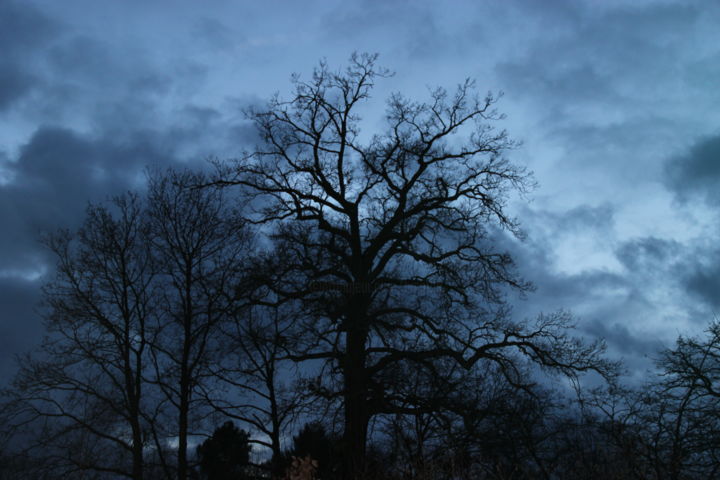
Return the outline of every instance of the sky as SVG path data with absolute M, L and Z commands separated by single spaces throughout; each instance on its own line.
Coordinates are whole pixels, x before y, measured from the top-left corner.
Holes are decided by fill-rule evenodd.
M 532 170 L 539 187 L 509 205 L 528 237 L 505 246 L 515 255 L 519 271 L 537 290 L 515 305 L 514 315 L 523 318 L 560 309 L 571 310 L 577 319 L 577 335 L 607 340 L 609 356 L 625 360 L 630 380 L 642 378 L 660 349 L 671 347 L 678 335 L 699 335 L 720 309 L 720 188 L 720 22 L 720 3 L 696 1 L 618 1 L 503 0 L 439 2 L 416 0 L 201 2 L 190 1 L 0 0 L 0 380 L 12 375 L 14 355 L 34 348 L 43 336 L 38 304 L 42 284 L 52 278 L 54 260 L 38 240 L 42 232 L 79 226 L 87 204 L 143 185 L 145 168 L 204 167 L 209 158 L 232 158 L 253 147 L 256 134 L 241 112 L 276 93 L 290 94 L 290 73 L 307 77 L 321 58 L 340 69 L 353 51 L 379 53 L 379 64 L 396 72 L 376 87 L 363 128 L 369 132 L 381 131 L 385 98 L 394 91 L 422 101 L 434 86 L 454 87 L 470 76 L 481 90 L 505 93 L 496 107 L 508 117 L 497 125 L 522 143 L 508 158 Z

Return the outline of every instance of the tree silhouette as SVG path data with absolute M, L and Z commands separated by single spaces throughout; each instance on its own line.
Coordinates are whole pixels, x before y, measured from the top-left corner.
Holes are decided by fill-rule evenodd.
M 64 231 L 47 237 L 46 243 L 58 258 L 57 277 L 44 288 L 45 323 L 49 334 L 37 353 L 23 358 L 12 388 L 4 392 L 8 430 L 28 430 L 36 435 L 26 442 L 28 459 L 39 458 L 58 476 L 97 472 L 141 480 L 148 477 L 188 478 L 187 442 L 194 420 L 210 411 L 197 394 L 201 386 L 206 392 L 215 380 L 210 365 L 218 362 L 215 345 L 222 339 L 219 323 L 227 319 L 235 300 L 231 290 L 237 281 L 239 266 L 248 254 L 246 229 L 237 212 L 226 208 L 221 192 L 191 187 L 204 181 L 201 174 L 185 172 L 151 176 L 148 196 L 129 194 L 117 198 L 109 205 L 90 205 L 83 227 L 74 235 Z M 177 439 L 179 448 L 170 448 L 170 441 Z M 148 469 L 158 462 L 160 471 Z
M 635 418 L 645 431 L 643 436 L 650 466 L 660 475 L 669 478 L 717 478 L 720 472 L 720 410 L 717 403 L 720 398 L 720 323 L 712 322 L 707 329 L 705 337 L 696 338 L 680 336 L 674 348 L 665 350 L 657 362 L 660 369 L 660 377 L 654 382 L 650 383 L 641 395 L 642 406 Z
M 218 351 L 214 346 L 221 338 L 220 324 L 229 318 L 233 301 L 231 292 L 243 262 L 248 254 L 248 234 L 244 222 L 237 212 L 228 208 L 221 191 L 210 189 L 198 189 L 193 186 L 206 182 L 205 178 L 201 173 L 171 171 L 164 175 L 155 175 L 150 178 L 147 214 L 153 255 L 162 289 L 156 297 L 157 313 L 151 351 L 156 373 L 154 380 L 175 410 L 175 426 L 168 425 L 167 435 L 176 435 L 178 439 L 177 460 L 177 476 L 184 480 L 187 476 L 188 464 L 187 453 L 188 437 L 192 431 L 194 417 L 200 416 L 200 389 L 213 381 L 211 365 L 220 360 L 211 357 Z
M 525 170 L 503 157 L 516 144 L 491 124 L 503 118 L 494 111 L 495 96 L 477 97 L 472 80 L 463 82 L 452 95 L 443 89 L 432 90 L 428 102 L 415 102 L 395 93 L 388 101 L 385 132 L 374 136 L 361 135 L 359 112 L 377 80 L 390 74 L 376 67 L 375 55 L 353 55 L 345 72 L 333 72 L 323 62 L 308 81 L 293 76 L 295 91 L 289 100 L 273 97 L 266 108 L 250 111 L 263 143 L 240 160 L 222 166 L 217 185 L 241 185 L 258 207 L 253 221 L 273 224 L 272 236 L 284 256 L 275 259 L 266 282 L 282 299 L 298 301 L 297 335 L 305 340 L 292 359 L 324 361 L 335 375 L 319 379 L 316 393 L 343 401 L 345 478 L 355 478 L 363 474 L 368 423 L 373 416 L 415 409 L 411 397 L 396 394 L 385 373 L 401 362 L 431 372 L 435 361 L 443 358 L 468 369 L 482 358 L 496 363 L 513 383 L 523 383 L 516 368 L 516 354 L 567 374 L 593 369 L 606 373 L 608 365 L 599 361 L 600 344 L 583 345 L 566 335 L 572 320 L 565 314 L 543 315 L 534 324 L 513 320 L 503 297 L 507 290 L 525 292 L 531 287 L 514 273 L 513 259 L 492 241 L 503 231 L 521 237 L 517 222 L 506 213 L 505 204 L 511 190 L 525 192 L 532 182 Z
M 249 425 L 269 440 L 254 438 L 254 443 L 268 447 L 272 453 L 270 464 L 273 475 L 279 475 L 283 469 L 283 455 L 281 437 L 286 428 L 299 412 L 302 405 L 302 395 L 295 386 L 299 373 L 292 363 L 284 357 L 287 347 L 293 342 L 291 327 L 294 312 L 278 307 L 258 305 L 252 298 L 242 298 L 237 312 L 222 325 L 223 344 L 216 363 L 212 367 L 212 375 L 236 394 L 228 395 L 222 391 L 206 394 L 207 400 L 216 410 L 229 417 Z M 242 308 L 246 302 L 250 304 L 249 308 Z
M 634 478 L 681 479 L 719 478 L 720 473 L 720 412 L 718 405 L 720 378 L 720 323 L 712 322 L 703 337 L 678 336 L 675 346 L 662 351 L 656 361 L 657 372 L 642 384 L 633 388 L 612 385 L 607 389 L 596 389 L 582 402 L 588 405 L 600 439 L 607 445 L 618 468 L 630 472 Z
M 147 242 L 148 226 L 143 216 L 141 199 L 133 194 L 114 198 L 111 207 L 90 205 L 83 227 L 74 236 L 63 230 L 44 239 L 58 259 L 56 279 L 44 286 L 45 325 L 49 333 L 36 355 L 23 357 L 11 390 L 4 393 L 11 399 L 5 410 L 13 413 L 12 425 L 38 434 L 28 444 L 30 455 L 36 453 L 47 461 L 57 475 L 69 475 L 78 472 L 104 472 L 139 480 L 143 478 L 146 435 L 153 421 L 153 408 L 143 379 L 149 370 L 149 325 L 152 314 L 154 268 Z
M 246 473 L 247 467 L 250 463 L 251 446 L 249 442 L 249 433 L 236 427 L 233 422 L 229 421 L 216 429 L 210 437 L 197 447 L 198 462 L 204 478 L 208 480 L 242 480 L 250 477 Z
M 296 457 L 301 458 L 310 457 L 318 463 L 317 474 L 321 480 L 337 478 L 339 471 L 340 461 L 339 457 L 341 453 L 338 448 L 336 439 L 329 435 L 321 424 L 317 422 L 311 422 L 305 424 L 301 430 L 293 438 L 292 449 L 287 453 L 291 457 Z

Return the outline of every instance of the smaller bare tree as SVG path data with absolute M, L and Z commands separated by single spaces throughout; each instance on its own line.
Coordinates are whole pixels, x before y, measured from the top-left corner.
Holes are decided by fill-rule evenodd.
M 689 475 L 705 478 L 718 478 L 720 473 L 720 410 L 717 406 L 720 398 L 720 323 L 714 321 L 707 329 L 705 338 L 679 337 L 674 348 L 664 351 L 658 362 L 661 377 L 650 386 L 643 398 L 648 408 L 641 411 L 640 418 L 646 428 L 646 436 L 651 461 L 659 476 L 674 479 L 685 478 Z
M 83 227 L 74 236 L 65 231 L 46 237 L 45 242 L 58 259 L 56 279 L 44 287 L 44 317 L 48 334 L 37 353 L 23 357 L 12 388 L 4 393 L 7 399 L 6 412 L 12 412 L 11 424 L 17 429 L 31 429 L 38 434 L 28 440 L 25 455 L 43 457 L 58 477 L 91 472 L 141 480 L 144 475 L 144 451 L 151 417 L 143 378 L 148 369 L 149 349 L 148 326 L 152 313 L 153 283 L 155 274 L 147 242 L 147 226 L 142 215 L 142 203 L 136 195 L 126 195 L 114 199 L 110 208 L 95 205 L 89 206 Z
M 220 325 L 230 315 L 232 308 L 232 289 L 249 248 L 249 237 L 245 223 L 238 211 L 228 208 L 221 190 L 196 187 L 208 182 L 201 173 L 171 171 L 166 174 L 150 176 L 147 212 L 154 262 L 157 266 L 158 283 L 163 287 L 158 297 L 157 318 L 153 334 L 151 350 L 155 372 L 153 383 L 159 387 L 175 413 L 175 423 L 164 435 L 176 437 L 178 442 L 176 465 L 178 479 L 185 480 L 189 474 L 188 439 L 192 432 L 193 421 L 210 411 L 202 408 L 200 389 L 210 390 L 214 380 L 212 364 L 219 360 L 213 356 L 220 333 Z
M 214 367 L 213 374 L 226 388 L 222 395 L 213 398 L 207 391 L 205 397 L 216 410 L 229 417 L 245 423 L 261 435 L 251 441 L 269 449 L 272 453 L 270 468 L 273 475 L 280 475 L 284 466 L 282 437 L 288 433 L 288 429 L 303 408 L 304 394 L 298 387 L 301 376 L 296 364 L 288 358 L 288 352 L 293 350 L 295 339 L 293 320 L 294 312 L 287 306 L 268 300 L 267 293 L 253 288 L 252 273 L 244 278 L 249 281 L 241 290 L 236 313 L 222 325 L 222 348 L 218 356 L 220 360 Z

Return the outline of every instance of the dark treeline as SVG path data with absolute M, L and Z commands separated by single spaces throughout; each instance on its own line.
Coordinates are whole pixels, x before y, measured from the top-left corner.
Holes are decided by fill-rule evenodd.
M 719 476 L 720 326 L 713 324 L 704 339 L 684 338 L 658 358 L 658 374 L 636 389 L 621 386 L 619 365 L 604 358 L 602 342 L 586 343 L 572 335 L 573 318 L 564 310 L 525 320 L 513 317 L 507 298 L 533 289 L 517 274 L 512 257 L 502 249 L 502 238 L 523 236 L 518 224 L 505 210 L 508 197 L 533 187 L 530 174 L 504 157 L 516 144 L 493 125 L 503 117 L 494 110 L 495 96 L 478 97 L 470 80 L 451 92 L 436 88 L 424 104 L 393 94 L 387 103 L 385 132 L 372 136 L 361 135 L 359 113 L 377 80 L 390 75 L 369 55 L 354 55 L 345 71 L 333 72 L 323 62 L 307 81 L 295 76 L 292 98 L 274 97 L 265 107 L 246 112 L 259 131 L 259 146 L 236 161 L 218 162 L 214 174 L 172 170 L 148 174 L 148 189 L 89 206 L 82 227 L 76 232 L 60 231 L 43 238 L 57 260 L 56 277 L 45 285 L 41 308 L 48 334 L 38 350 L 19 359 L 17 376 L 3 393 L 0 417 L 0 478 L 15 479 L 366 479 L 705 479 Z M 585 373 L 600 387 L 582 388 Z

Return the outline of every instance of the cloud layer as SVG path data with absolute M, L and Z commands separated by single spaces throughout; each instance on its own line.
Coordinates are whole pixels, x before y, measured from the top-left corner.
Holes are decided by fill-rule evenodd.
M 223 1 L 201 6 L 194 2 L 122 2 L 101 7 L 88 0 L 60 4 L 48 0 L 0 1 L 0 209 L 0 377 L 11 370 L 11 357 L 36 343 L 43 333 L 34 307 L 41 283 L 52 275 L 52 261 L 37 241 L 40 231 L 78 225 L 87 203 L 142 185 L 144 168 L 174 165 L 202 165 L 209 156 L 232 157 L 253 146 L 256 137 L 241 114 L 242 107 L 262 101 L 276 91 L 287 92 L 291 71 L 306 75 L 322 56 L 338 67 L 354 50 L 377 52 L 396 75 L 377 86 L 373 107 L 367 110 L 369 134 L 381 125 L 383 98 L 393 90 L 418 98 L 436 84 L 451 87 L 470 75 L 483 88 L 506 91 L 499 108 L 509 115 L 501 126 L 525 144 L 511 156 L 533 169 L 541 188 L 513 206 L 529 237 L 525 243 L 509 241 L 520 271 L 537 286 L 536 292 L 515 306 L 518 316 L 562 308 L 574 310 L 581 334 L 606 338 L 612 354 L 624 357 L 636 372 L 651 365 L 647 358 L 680 333 L 698 333 L 720 305 L 720 250 L 717 245 L 720 167 L 720 91 L 716 87 L 720 73 L 719 8 L 705 2 L 651 1 L 633 2 L 455 2 L 450 6 L 428 1 L 305 2 L 278 7 Z

